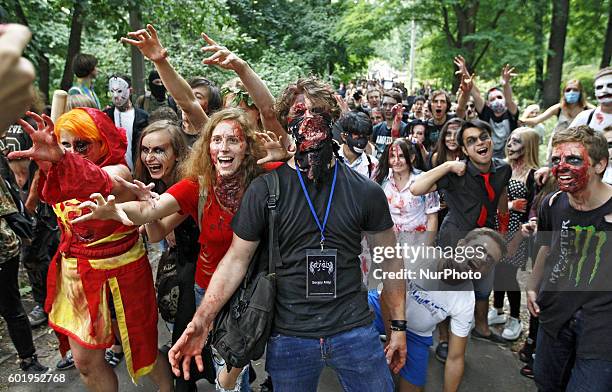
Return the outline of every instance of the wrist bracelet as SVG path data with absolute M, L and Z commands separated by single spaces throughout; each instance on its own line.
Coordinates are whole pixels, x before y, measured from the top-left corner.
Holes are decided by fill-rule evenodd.
M 391 320 L 391 325 L 390 329 L 393 331 L 406 331 L 407 329 L 407 321 L 405 320 Z

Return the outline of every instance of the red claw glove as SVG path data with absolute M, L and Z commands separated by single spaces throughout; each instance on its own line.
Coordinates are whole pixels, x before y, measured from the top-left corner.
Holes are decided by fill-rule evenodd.
M 510 213 L 508 212 L 503 213 L 498 211 L 497 213 L 498 227 L 498 231 L 502 234 L 506 234 L 508 231 L 509 222 L 510 218 Z

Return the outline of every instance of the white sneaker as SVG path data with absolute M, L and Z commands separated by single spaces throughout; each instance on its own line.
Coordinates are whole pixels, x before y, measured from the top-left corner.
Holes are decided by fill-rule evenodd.
M 522 331 L 522 322 L 518 319 L 513 317 L 509 317 L 504 329 L 502 333 L 502 337 L 508 340 L 512 341 L 518 339 Z
M 491 325 L 502 324 L 506 323 L 507 319 L 505 313 L 499 314 L 497 310 L 498 309 L 493 308 L 489 310 L 488 315 L 488 324 Z

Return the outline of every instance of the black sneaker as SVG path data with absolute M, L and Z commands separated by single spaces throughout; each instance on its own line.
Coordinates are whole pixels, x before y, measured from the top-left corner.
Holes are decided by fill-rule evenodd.
M 42 365 L 38 362 L 37 355 L 33 355 L 32 357 L 24 359 L 20 361 L 19 365 L 22 371 L 30 373 L 45 373 L 50 369 L 47 367 Z
M 445 363 L 447 359 L 448 355 L 448 342 L 440 342 L 436 348 L 435 353 L 435 355 L 436 359 L 443 363 Z
M 519 354 L 519 358 L 522 362 L 529 363 L 530 360 L 531 362 L 532 356 L 535 353 L 536 345 L 534 340 L 528 338 L 525 342 L 523 346 L 519 351 L 518 354 Z
M 28 315 L 28 319 L 30 323 L 31 327 L 36 327 L 43 324 L 47 322 L 47 315 L 44 311 L 43 307 L 39 305 L 36 305 Z
M 67 357 L 62 359 L 56 364 L 56 369 L 60 371 L 70 369 L 75 367 L 74 360 L 71 352 L 67 352 L 69 353 L 65 356 Z
M 500 335 L 496 333 L 491 330 L 490 331 L 489 335 L 484 335 L 479 332 L 475 329 L 473 329 L 471 333 L 472 338 L 479 340 L 486 341 L 499 344 L 506 344 L 509 342 Z

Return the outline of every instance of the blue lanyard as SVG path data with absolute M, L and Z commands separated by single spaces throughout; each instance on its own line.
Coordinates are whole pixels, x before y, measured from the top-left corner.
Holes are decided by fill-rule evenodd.
M 304 193 L 312 214 L 318 227 L 319 227 L 321 234 L 321 249 L 322 251 L 325 239 L 324 232 L 325 228 L 329 215 L 332 200 L 335 188 L 337 178 L 337 174 L 339 162 L 336 159 L 330 195 L 329 198 L 323 223 L 323 226 L 321 224 L 308 193 L 302 176 L 299 168 L 296 162 L 296 169 L 301 186 Z

